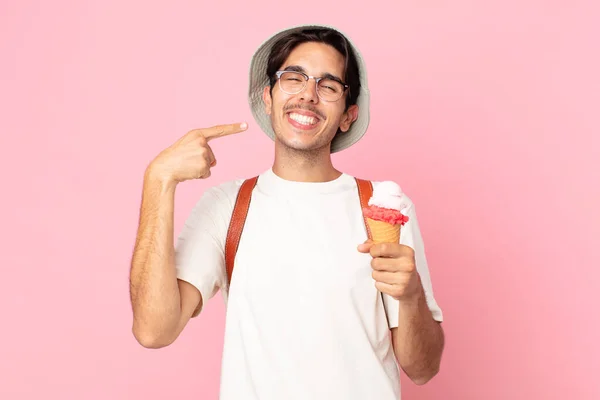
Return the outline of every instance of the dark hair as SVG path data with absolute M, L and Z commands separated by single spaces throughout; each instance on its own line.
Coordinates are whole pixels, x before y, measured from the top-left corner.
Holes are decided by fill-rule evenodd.
M 360 91 L 359 67 L 354 53 L 347 39 L 341 34 L 333 29 L 325 28 L 315 28 L 313 29 L 307 29 L 284 36 L 275 43 L 271 50 L 267 65 L 266 73 L 269 80 L 272 92 L 276 79 L 275 73 L 279 70 L 292 51 L 299 45 L 306 42 L 318 42 L 330 45 L 341 53 L 345 60 L 345 75 L 343 79 L 349 86 L 349 92 L 346 98 L 346 111 L 351 105 L 355 105 Z

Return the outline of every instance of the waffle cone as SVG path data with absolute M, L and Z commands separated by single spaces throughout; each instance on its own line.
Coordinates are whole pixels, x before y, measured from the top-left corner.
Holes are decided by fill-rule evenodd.
M 373 242 L 378 243 L 399 243 L 401 224 L 393 225 L 386 222 L 374 220 L 370 218 L 367 218 L 367 223 L 371 232 Z

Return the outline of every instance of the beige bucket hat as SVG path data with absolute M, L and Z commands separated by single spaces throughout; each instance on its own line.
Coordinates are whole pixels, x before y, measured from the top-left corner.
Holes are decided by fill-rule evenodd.
M 266 113 L 262 96 L 264 88 L 269 85 L 269 80 L 266 74 L 267 62 L 272 46 L 282 37 L 290 33 L 306 29 L 325 28 L 333 29 L 346 37 L 356 57 L 359 69 L 359 76 L 361 87 L 357 101 L 359 109 L 358 117 L 347 132 L 340 132 L 334 138 L 331 145 L 331 154 L 343 150 L 358 142 L 366 132 L 369 122 L 369 91 L 367 81 L 366 65 L 360 53 L 352 41 L 342 32 L 333 26 L 314 24 L 295 26 L 281 31 L 274 34 L 260 45 L 251 59 L 249 75 L 249 104 L 254 118 L 261 128 L 271 139 L 275 140 L 275 135 L 272 129 L 270 118 Z

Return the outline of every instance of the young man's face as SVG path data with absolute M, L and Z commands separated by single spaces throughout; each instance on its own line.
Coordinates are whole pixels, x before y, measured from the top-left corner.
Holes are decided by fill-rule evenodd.
M 315 81 L 311 78 L 300 93 L 290 95 L 282 91 L 278 81 L 274 86 L 271 97 L 269 86 L 265 88 L 263 95 L 267 114 L 271 116 L 272 125 L 277 141 L 288 147 L 298 150 L 316 150 L 329 146 L 339 127 L 345 133 L 358 115 L 358 107 L 354 105 L 344 112 L 347 91 L 336 101 L 325 101 L 319 98 Z M 291 69 L 299 70 L 310 76 L 321 77 L 327 74 L 335 76 L 344 82 L 344 57 L 334 48 L 326 44 L 313 42 L 307 42 L 297 46 L 292 52 L 279 70 Z

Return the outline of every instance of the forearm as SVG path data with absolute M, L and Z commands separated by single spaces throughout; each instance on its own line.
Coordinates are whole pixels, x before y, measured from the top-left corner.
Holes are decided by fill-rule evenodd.
M 439 369 L 444 345 L 444 335 L 441 325 L 434 320 L 426 302 L 425 294 L 422 289 L 413 299 L 400 301 L 398 328 L 394 330 L 395 353 L 401 367 L 415 384 L 424 384 L 436 375 Z
M 130 291 L 133 310 L 133 331 L 138 341 L 143 344 L 152 345 L 156 342 L 163 342 L 170 337 L 178 324 L 180 312 L 180 297 L 174 265 L 174 251 L 173 230 L 175 185 L 166 183 L 154 177 L 147 171 L 145 175 L 143 188 L 138 231 L 131 265 L 130 282 Z

